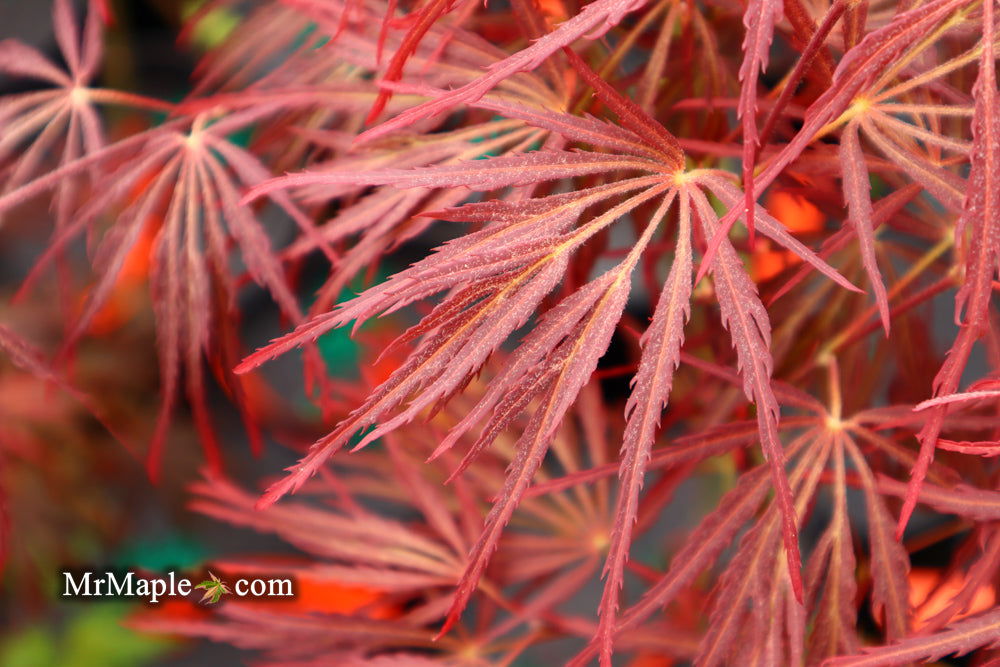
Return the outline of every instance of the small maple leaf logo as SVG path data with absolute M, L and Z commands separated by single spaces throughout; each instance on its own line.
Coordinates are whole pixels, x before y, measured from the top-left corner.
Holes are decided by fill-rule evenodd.
M 210 579 L 203 581 L 195 586 L 196 589 L 205 589 L 205 593 L 199 602 L 210 604 L 215 604 L 221 599 L 222 595 L 231 593 L 229 587 L 215 575 L 209 571 Z

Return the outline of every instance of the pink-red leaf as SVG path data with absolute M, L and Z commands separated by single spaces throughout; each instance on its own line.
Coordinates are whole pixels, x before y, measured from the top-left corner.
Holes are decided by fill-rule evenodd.
M 679 363 L 684 324 L 689 316 L 692 284 L 691 231 L 690 198 L 682 197 L 680 201 L 680 223 L 673 263 L 655 310 L 652 322 L 642 338 L 643 353 L 626 408 L 628 416 L 621 453 L 619 491 L 608 555 L 604 570 L 606 581 L 599 609 L 600 617 L 598 636 L 601 643 L 601 660 L 605 665 L 610 663 L 620 593 L 644 476 L 660 417 L 669 397 L 674 372 Z
M 852 439 L 848 438 L 846 442 L 847 450 L 859 474 L 866 505 L 866 514 L 868 523 L 869 545 L 873 583 L 872 606 L 876 618 L 881 612 L 885 620 L 886 635 L 890 640 L 904 637 L 909 627 L 910 610 L 907 577 L 910 567 L 908 554 L 902 544 L 893 538 L 891 517 L 877 488 L 875 479 L 863 455 Z
M 1000 643 L 1000 608 L 987 613 L 957 622 L 944 631 L 927 636 L 916 636 L 905 639 L 895 644 L 866 650 L 862 655 L 833 658 L 823 663 L 825 667 L 887 667 L 911 663 L 916 661 L 931 662 L 950 654 L 963 655 L 974 649 L 982 647 L 996 648 Z
M 843 186 L 849 214 L 860 245 L 862 261 L 874 292 L 884 331 L 888 335 L 890 328 L 888 298 L 875 255 L 874 226 L 873 221 L 874 215 L 870 195 L 870 181 L 860 143 L 856 124 L 850 122 L 842 134 L 840 148 L 840 160 L 843 177 Z
M 389 169 L 358 171 L 307 172 L 274 179 L 252 188 L 241 202 L 245 204 L 278 190 L 314 185 L 392 185 L 402 188 L 425 187 L 466 187 L 471 189 L 485 191 L 577 176 L 621 170 L 657 171 L 661 167 L 653 162 L 634 157 L 584 152 L 538 151 L 517 156 L 493 158 L 449 165 L 411 169 Z
M 647 0 L 594 0 L 571 18 L 558 26 L 554 31 L 535 41 L 529 46 L 490 66 L 485 74 L 471 82 L 411 109 L 359 135 L 358 141 L 368 141 L 412 124 L 421 119 L 435 116 L 460 104 L 474 102 L 513 74 L 534 69 L 552 54 L 585 36 L 594 40 L 620 22 L 624 15 L 643 6 Z
M 740 96 L 737 113 L 742 122 L 743 136 L 742 172 L 745 195 L 745 206 L 744 215 L 747 223 L 751 248 L 754 242 L 754 221 L 753 212 L 756 200 L 753 173 L 758 145 L 758 137 L 756 120 L 757 104 L 757 76 L 766 69 L 775 24 L 781 19 L 782 5 L 779 0 L 751 0 L 747 5 L 742 19 L 746 32 L 743 44 L 743 59 L 738 75 L 741 82 Z
M 971 167 L 964 208 L 956 230 L 960 237 L 968 227 L 971 234 L 964 281 L 956 297 L 956 321 L 965 308 L 966 313 L 957 337 L 934 381 L 934 392 L 937 397 L 956 392 L 974 343 L 985 333 L 993 290 L 992 278 L 997 272 L 1000 253 L 1000 95 L 997 88 L 994 40 L 996 22 L 994 3 L 988 2 L 983 5 L 984 41 L 979 71 L 974 88 L 976 99 L 972 126 L 973 136 Z M 936 407 L 917 436 L 920 441 L 920 454 L 912 471 L 909 486 L 897 527 L 897 536 L 901 536 L 916 504 L 924 478 L 932 461 L 945 414 L 944 407 Z
M 770 341 L 770 325 L 766 310 L 760 300 L 755 286 L 746 273 L 735 251 L 728 242 L 723 242 L 711 267 L 724 325 L 729 329 L 737 355 L 747 397 L 756 403 L 762 450 L 771 465 L 776 498 L 782 514 L 782 535 L 787 557 L 793 592 L 798 600 L 802 601 L 801 560 L 799 553 L 797 523 L 791 493 L 784 470 L 784 456 L 777 430 L 780 410 L 771 385 L 773 362 L 769 349 Z M 707 237 L 711 237 L 717 229 L 717 219 L 707 200 L 699 190 L 691 189 L 691 195 Z
M 949 489 L 925 482 L 921 485 L 918 498 L 919 502 L 926 504 L 943 513 L 954 514 L 979 521 L 990 521 L 1000 518 L 1000 492 L 977 488 L 963 484 Z M 878 487 L 882 492 L 904 498 L 908 497 L 910 491 L 908 486 L 885 476 L 879 476 Z

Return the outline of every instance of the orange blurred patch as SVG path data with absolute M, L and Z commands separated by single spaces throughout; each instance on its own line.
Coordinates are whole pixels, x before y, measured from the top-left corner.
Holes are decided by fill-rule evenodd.
M 149 275 L 151 262 L 151 255 L 156 238 L 162 224 L 162 219 L 155 215 L 143 222 L 141 234 L 127 254 L 108 299 L 92 320 L 89 331 L 93 335 L 105 335 L 115 330 L 132 317 L 141 307 L 145 285 Z M 135 202 L 160 172 L 152 171 L 137 181 L 128 198 L 129 203 Z M 81 306 L 89 296 L 90 289 L 82 295 Z
M 188 599 L 165 599 L 152 606 L 141 607 L 129 614 L 129 619 L 140 625 L 147 623 L 156 624 L 185 623 L 202 622 L 210 620 L 213 613 L 212 609 L 206 606 L 199 605 Z
M 361 374 L 368 385 L 373 387 L 381 385 L 384 382 L 404 363 L 407 357 L 405 349 L 398 352 L 394 351 L 390 354 L 386 355 L 370 366 L 361 368 Z
M 782 223 L 792 234 L 801 234 L 820 231 L 824 227 L 825 218 L 821 211 L 807 199 L 799 194 L 781 190 L 771 190 L 765 199 L 765 206 L 769 213 Z M 774 249 L 768 239 L 760 239 L 756 242 L 751 259 L 751 272 L 755 282 L 765 282 L 773 278 L 789 267 L 801 262 L 800 258 L 790 251 L 779 249 Z
M 400 346 L 380 355 L 375 355 L 360 363 L 359 367 L 363 380 L 370 386 L 374 387 L 383 383 L 399 368 L 406 362 L 408 355 L 408 349 L 406 345 Z M 370 351 L 385 350 L 396 339 L 398 332 L 380 325 L 373 330 L 364 332 L 357 337 L 363 348 Z
M 954 596 L 965 587 L 966 574 L 960 572 L 953 574 L 944 584 L 940 584 L 942 572 L 936 569 L 926 568 L 913 568 L 909 574 L 909 602 L 915 610 L 913 621 L 913 629 L 918 632 L 927 625 L 928 621 L 946 608 Z M 949 623 L 976 613 L 992 608 L 996 602 L 996 592 L 992 586 L 984 585 L 976 590 L 968 611 L 951 617 Z
M 764 238 L 756 242 L 756 247 L 751 257 L 751 273 L 755 282 L 765 282 L 778 275 L 798 258 L 787 251 L 771 249 L 770 243 Z
M 803 233 L 816 232 L 823 229 L 825 217 L 819 209 L 811 202 L 799 194 L 781 190 L 771 190 L 765 199 L 765 208 L 793 233 Z
M 92 335 L 105 335 L 115 330 L 132 317 L 141 306 L 150 267 L 150 255 L 160 226 L 159 222 L 151 219 L 143 228 L 141 235 L 127 255 L 107 301 L 92 319 L 89 330 Z M 89 297 L 90 292 L 88 289 L 82 296 L 82 303 Z
M 541 12 L 548 20 L 550 24 L 557 24 L 566 21 L 568 17 L 568 13 L 565 6 L 561 0 L 538 0 L 538 6 Z
M 629 663 L 629 667 L 672 667 L 675 662 L 666 656 L 651 654 L 639 654 Z

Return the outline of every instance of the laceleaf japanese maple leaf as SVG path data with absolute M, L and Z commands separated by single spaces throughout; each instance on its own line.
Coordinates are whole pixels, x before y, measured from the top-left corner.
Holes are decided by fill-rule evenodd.
M 613 513 L 607 486 L 603 481 L 587 489 L 553 490 L 525 500 L 515 512 L 501 552 L 483 582 L 477 619 L 459 623 L 460 632 L 435 640 L 432 625 L 447 615 L 453 584 L 461 578 L 469 548 L 476 539 L 489 499 L 501 490 L 504 469 L 515 455 L 513 436 L 501 435 L 500 446 L 482 454 L 453 485 L 441 485 L 455 463 L 451 451 L 429 464 L 421 461 L 439 445 L 434 430 L 412 424 L 386 436 L 383 448 L 370 448 L 351 457 L 338 458 L 330 468 L 308 482 L 297 499 L 261 510 L 254 509 L 255 495 L 221 478 L 209 478 L 195 485 L 192 508 L 216 519 L 277 536 L 305 554 L 305 558 L 284 566 L 264 557 L 247 556 L 212 564 L 215 570 L 294 576 L 298 582 L 334 582 L 355 591 L 366 591 L 366 601 L 352 609 L 336 609 L 338 600 L 326 600 L 327 609 L 311 607 L 300 588 L 299 598 L 286 604 L 269 601 L 254 605 L 236 598 L 211 617 L 179 619 L 164 613 L 144 613 L 134 620 L 138 628 L 206 637 L 258 649 L 274 660 L 310 659 L 350 663 L 349 656 L 361 654 L 367 658 L 392 652 L 406 663 L 416 654 L 437 661 L 507 662 L 555 636 L 586 636 L 591 629 L 584 623 L 559 620 L 552 611 L 574 598 L 597 571 Z M 590 383 L 553 440 L 557 470 L 581 469 L 589 455 L 602 464 L 611 451 L 604 439 L 621 431 L 623 421 L 605 413 L 597 383 Z M 670 472 L 662 476 L 639 514 L 647 530 L 684 477 Z M 486 387 L 478 382 L 436 415 L 433 426 L 443 428 L 458 421 Z M 669 626 L 660 626 L 657 646 L 683 660 L 692 657 L 693 636 Z M 620 638 L 626 648 L 650 642 L 650 633 L 638 632 Z M 543 484 L 551 475 L 544 467 L 535 472 L 534 483 Z M 514 589 L 519 593 L 501 599 L 495 592 Z M 253 641 L 243 634 L 253 626 Z
M 232 193 L 273 172 L 311 170 L 256 191 L 276 195 L 292 184 L 297 206 L 329 222 L 289 243 L 281 259 L 296 260 L 330 243 L 331 278 L 315 307 L 318 319 L 272 352 L 337 326 L 412 307 L 425 317 L 385 352 L 396 367 L 282 485 L 319 492 L 319 514 L 353 518 L 359 496 L 402 506 L 408 517 L 389 545 L 372 535 L 336 565 L 359 579 L 415 574 L 408 560 L 377 569 L 363 558 L 448 554 L 448 579 L 389 593 L 409 616 L 393 625 L 234 610 L 226 623 L 191 630 L 259 647 L 288 664 L 442 661 L 508 661 L 547 637 L 593 641 L 583 654 L 610 662 L 612 649 L 636 647 L 703 663 L 811 664 L 885 640 L 870 662 L 909 660 L 991 643 L 992 624 L 944 630 L 997 570 L 994 373 L 964 368 L 981 342 L 991 367 L 1000 361 L 991 305 L 997 259 L 991 162 L 995 103 L 995 4 L 974 0 L 698 3 L 679 0 L 511 3 L 349 0 L 257 1 L 255 16 L 206 62 L 202 86 L 163 128 L 81 158 L 0 198 L 0 209 L 73 175 L 142 156 L 156 139 L 174 133 L 201 157 L 184 156 L 166 180 L 172 153 L 141 177 L 162 188 L 157 213 L 191 199 L 182 240 L 165 232 L 157 296 L 179 294 L 162 330 L 180 337 L 173 359 L 191 358 L 205 324 L 197 315 L 206 270 L 220 266 L 203 226 L 218 210 L 222 225 L 245 220 L 211 204 L 214 180 L 198 176 L 212 160 L 230 177 Z M 970 583 L 925 629 L 909 622 L 905 590 L 906 555 L 948 534 L 959 547 L 947 568 Z M 717 477 L 736 488 L 678 550 L 671 531 L 652 557 L 635 540 L 677 483 Z M 350 277 L 431 226 L 464 232 L 432 255 L 331 313 L 325 312 Z M 238 177 L 235 161 L 190 132 L 196 119 L 245 117 L 257 131 L 246 153 L 269 165 L 252 178 Z M 774 186 L 806 196 L 820 214 L 805 243 L 822 242 L 818 259 L 755 206 L 755 198 Z M 240 492 L 212 506 L 266 532 L 295 524 L 295 538 L 315 547 L 301 502 L 253 511 L 254 493 Z M 746 276 L 738 219 L 803 264 L 794 277 L 781 270 L 757 286 Z M 956 286 L 962 328 L 936 384 L 936 298 Z M 888 538 L 896 497 L 941 515 L 930 532 L 915 526 L 903 547 Z M 597 618 L 558 604 L 604 561 L 606 582 Z M 126 208 L 122 226 L 85 223 L 105 255 L 116 255 L 115 229 L 128 235 L 137 213 L 117 200 L 81 210 L 84 218 Z M 625 414 L 608 420 L 593 379 L 636 374 Z M 328 468 L 324 459 L 359 432 L 367 449 Z M 625 308 L 647 306 L 631 284 L 637 276 L 645 285 L 653 321 L 637 323 Z M 847 291 L 826 261 L 873 292 L 871 305 Z M 215 355 L 214 334 L 204 352 L 226 369 L 239 349 L 234 342 Z M 348 545 L 366 527 L 348 520 L 331 529 Z M 622 366 L 594 371 L 613 337 Z M 811 535 L 800 583 L 795 534 Z M 825 406 L 811 397 L 841 368 L 847 392 L 831 379 Z M 601 66 L 597 77 L 563 49 L 571 46 Z M 905 470 L 928 483 L 906 496 Z M 864 500 L 865 526 L 850 522 L 855 500 Z M 430 638 L 442 620 L 454 629 L 435 646 Z M 907 447 L 922 428 L 924 457 Z M 623 444 L 620 463 L 600 432 Z M 215 307 L 208 324 L 232 324 Z M 803 281 L 817 268 L 834 280 Z M 637 599 L 632 578 L 652 591 Z M 869 597 L 872 623 L 858 620 Z M 202 13 L 237 2 L 205 2 Z M 389 119 L 357 140 L 363 126 Z M 209 196 L 187 196 L 207 183 Z M 512 627 L 526 632 L 499 642 Z
M 287 318 L 300 319 L 303 315 L 286 281 L 284 271 L 260 222 L 251 211 L 238 205 L 240 184 L 257 182 L 269 175 L 267 169 L 252 155 L 228 140 L 230 134 L 265 117 L 270 111 L 267 107 L 220 117 L 206 112 L 191 119 L 181 118 L 77 160 L 30 183 L 0 199 L 0 212 L 43 189 L 55 187 L 62 178 L 94 164 L 107 168 L 104 159 L 131 155 L 107 176 L 110 187 L 93 195 L 64 228 L 56 231 L 52 243 L 25 282 L 25 290 L 67 245 L 88 229 L 94 235 L 100 234 L 100 215 L 121 209 L 113 225 L 101 235 L 93 257 L 98 277 L 83 310 L 71 328 L 66 345 L 71 346 L 85 331 L 110 294 L 124 261 L 140 239 L 146 226 L 162 220 L 151 250 L 150 284 L 158 330 L 163 402 L 147 457 L 149 472 L 155 477 L 181 381 L 180 368 L 184 369 L 186 390 L 209 463 L 217 470 L 222 462 L 206 404 L 202 355 L 211 348 L 223 359 L 231 359 L 239 352 L 234 329 L 236 278 L 230 264 L 230 247 L 234 242 L 251 277 L 269 290 Z M 260 445 L 254 421 L 242 399 L 242 388 L 223 363 L 219 381 L 234 397 L 249 430 L 254 452 Z M 316 235 L 311 222 L 287 197 L 280 194 L 273 201 L 298 223 L 307 237 Z M 148 186 L 135 200 L 125 200 L 138 181 L 152 176 Z M 319 369 L 319 358 L 309 352 L 310 364 Z M 321 240 L 316 245 L 330 252 Z
M 743 21 L 747 31 L 743 44 L 744 57 L 739 72 L 741 83 L 739 103 L 737 110 L 742 123 L 743 137 L 742 169 L 745 198 L 744 216 L 747 221 L 751 248 L 754 242 L 753 208 L 756 200 L 753 174 L 759 142 L 756 120 L 757 104 L 757 78 L 759 73 L 766 69 L 775 25 L 782 15 L 782 5 L 776 0 L 754 0 L 747 3 Z
M 975 407 L 981 405 L 989 406 L 1000 397 L 1000 379 L 986 378 L 970 385 L 967 391 L 953 394 L 943 395 L 924 401 L 913 408 L 915 412 L 931 410 L 944 412 L 948 407 L 963 408 Z M 943 438 L 939 438 L 936 447 L 943 449 L 978 456 L 991 457 L 1000 454 L 1000 442 L 993 440 L 967 441 L 957 441 Z M 942 415 L 942 427 L 944 418 L 946 413 Z
M 757 187 L 766 187 L 819 136 L 841 128 L 840 153 L 844 193 L 885 329 L 889 326 L 888 301 L 875 258 L 871 204 L 868 191 L 868 174 L 860 145 L 859 130 L 888 158 L 948 210 L 963 210 L 963 190 L 969 193 L 962 219 L 968 221 L 973 206 L 977 222 L 992 216 L 994 207 L 985 192 L 997 189 L 981 187 L 995 169 L 993 153 L 981 141 L 995 132 L 997 120 L 995 84 L 989 73 L 995 71 L 995 44 L 997 36 L 991 3 L 983 8 L 982 39 L 959 56 L 925 68 L 919 64 L 922 55 L 935 46 L 938 38 L 955 29 L 972 10 L 971 2 L 936 0 L 898 13 L 884 26 L 870 32 L 846 53 L 833 76 L 833 85 L 807 109 L 803 125 L 789 144 L 768 162 L 755 181 Z M 975 327 L 965 327 L 935 384 L 935 392 L 953 393 L 972 346 L 982 326 L 984 309 L 979 305 Z M 905 503 L 900 517 L 899 532 L 905 527 L 940 429 L 940 411 L 933 413 L 920 437 L 922 453 L 913 470 L 913 492 Z M 974 107 L 940 79 L 980 59 Z M 974 114 L 974 144 L 934 131 L 948 116 Z M 979 275 L 978 289 L 963 288 L 959 294 L 959 311 L 973 292 L 981 295 L 977 304 L 990 297 L 982 276 L 994 274 L 996 260 L 983 260 L 977 249 L 973 275 Z M 929 104 L 917 94 L 921 87 L 937 90 L 959 104 Z M 732 208 L 706 254 L 709 258 L 738 212 Z M 976 156 L 968 187 L 956 172 L 973 152 Z M 943 150 L 957 153 L 957 158 L 926 159 L 924 149 L 936 158 Z M 977 241 L 975 245 L 991 257 L 991 244 Z M 993 224 L 976 222 L 959 225 L 976 224 L 980 233 Z M 832 21 L 840 16 L 840 9 L 830 11 Z M 900 116 L 914 118 L 913 124 L 903 121 Z
M 421 339 L 410 359 L 329 435 L 317 442 L 286 479 L 270 488 L 259 504 L 264 507 L 297 488 L 360 429 L 377 424 L 354 448 L 358 449 L 459 393 L 503 341 L 524 324 L 565 273 L 569 256 L 595 235 L 628 214 L 656 206 L 624 260 L 550 308 L 521 343 L 480 402 L 440 445 L 435 457 L 448 450 L 464 432 L 489 415 L 479 440 L 471 447 L 457 474 L 526 409 L 533 414 L 518 443 L 518 453 L 461 582 L 444 630 L 453 624 L 473 593 L 505 526 L 543 459 L 557 426 L 605 351 L 627 300 L 632 272 L 674 201 L 678 200 L 678 240 L 673 268 L 648 337 L 623 455 L 623 486 L 608 567 L 609 579 L 602 611 L 602 654 L 607 662 L 620 579 L 648 452 L 677 361 L 690 290 L 693 220 L 711 237 L 718 221 L 702 189 L 728 201 L 740 194 L 720 171 L 684 171 L 681 152 L 671 134 L 633 103 L 617 94 L 570 51 L 566 56 L 599 97 L 617 115 L 622 127 L 611 132 L 592 120 L 548 113 L 522 114 L 526 122 L 558 132 L 568 141 L 583 141 L 612 152 L 542 150 L 520 155 L 432 167 L 293 175 L 255 189 L 249 198 L 283 187 L 385 185 L 407 188 L 462 186 L 484 191 L 576 178 L 628 173 L 637 175 L 564 193 L 513 201 L 489 200 L 433 214 L 442 219 L 488 223 L 486 227 L 450 242 L 429 257 L 249 357 L 236 371 L 244 372 L 335 327 L 397 309 L 445 290 L 448 296 L 399 342 Z M 765 455 L 769 458 L 783 523 L 782 533 L 794 590 L 800 595 L 795 521 L 777 433 L 778 405 L 770 386 L 769 329 L 767 315 L 734 249 L 725 242 L 712 271 L 725 325 L 730 329 L 748 398 L 758 404 L 758 423 Z M 758 229 L 845 287 L 855 289 L 758 207 L 755 211 Z M 409 405 L 392 415 L 409 398 Z
M 104 22 L 107 18 L 105 6 L 98 0 L 88 2 L 86 19 L 81 27 L 70 0 L 56 0 L 53 4 L 52 14 L 56 40 L 69 72 L 52 62 L 36 49 L 15 39 L 0 40 L 0 72 L 14 78 L 38 81 L 47 87 L 0 98 L 0 196 L 15 192 L 25 184 L 53 169 L 53 164 L 64 166 L 104 148 L 106 141 L 100 107 L 107 105 L 123 106 L 144 110 L 170 110 L 170 104 L 135 94 L 95 87 L 102 63 Z M 58 180 L 52 192 L 52 209 L 57 229 L 65 228 L 85 197 L 87 186 L 93 186 L 99 175 L 93 168 Z M 68 285 L 65 279 L 60 281 L 64 299 L 68 299 Z
M 85 21 L 81 27 L 70 0 L 56 0 L 53 4 L 53 23 L 56 39 L 68 70 L 64 71 L 34 48 L 14 39 L 0 41 L 0 71 L 9 76 L 39 81 L 52 87 L 3 97 L 0 101 L 0 165 L 3 169 L 1 194 L 13 191 L 49 169 L 49 154 L 59 154 L 58 164 L 65 165 L 103 148 L 107 144 L 98 105 L 117 105 L 162 111 L 172 109 L 169 103 L 125 92 L 94 87 L 93 83 L 99 74 L 103 56 L 103 35 L 102 2 L 90 0 Z M 53 193 L 57 221 L 61 226 L 67 222 L 70 212 L 79 205 L 81 181 L 71 178 L 62 180 Z
M 296 8 L 315 21 L 315 32 L 332 40 L 321 48 L 301 48 L 279 67 L 241 92 L 188 101 L 182 108 L 196 111 L 220 104 L 241 108 L 267 103 L 286 112 L 280 117 L 282 160 L 286 159 L 289 132 L 306 151 L 331 155 L 330 159 L 312 161 L 311 171 L 359 172 L 388 166 L 403 167 L 455 164 L 477 158 L 515 153 L 537 145 L 559 148 L 564 140 L 553 129 L 567 131 L 560 116 L 548 110 L 571 105 L 574 92 L 551 68 L 512 77 L 497 87 L 496 95 L 482 101 L 459 130 L 400 134 L 357 151 L 350 151 L 351 131 L 362 128 L 364 116 L 381 92 L 372 79 L 379 66 L 375 52 L 381 35 L 374 27 L 380 17 L 373 2 L 350 9 L 358 22 L 349 32 L 337 32 L 342 27 L 333 6 L 304 3 Z M 304 181 L 296 191 L 301 205 L 319 211 L 335 194 L 340 197 L 336 214 L 322 226 L 322 239 L 334 245 L 358 238 L 333 265 L 332 274 L 313 305 L 314 312 L 325 312 L 362 268 L 370 270 L 389 250 L 423 232 L 434 220 L 415 214 L 456 205 L 468 197 L 466 188 L 403 191 L 390 186 L 371 188 L 346 183 L 335 190 L 310 186 Z M 458 28 L 428 27 L 429 43 L 416 46 L 407 61 L 421 72 L 421 84 L 394 96 L 389 111 L 397 111 L 446 87 L 464 84 L 478 75 L 482 68 L 504 56 L 502 51 L 479 36 Z M 317 238 L 301 238 L 284 255 L 294 260 L 315 249 Z M 610 125 L 591 120 L 574 129 L 578 134 L 614 132 Z M 389 53 L 404 47 L 398 36 L 390 34 L 383 43 Z M 535 127 L 527 125 L 525 119 L 535 119 Z M 443 54 L 447 62 L 436 59 Z
M 594 0 L 578 13 L 548 33 L 534 40 L 531 45 L 490 65 L 487 72 L 468 83 L 404 112 L 360 135 L 358 141 L 367 141 L 400 129 L 426 118 L 435 116 L 455 107 L 460 104 L 473 102 L 516 73 L 537 69 L 551 55 L 571 45 L 582 37 L 597 39 L 620 22 L 625 15 L 643 6 L 647 0 Z M 526 11 L 538 11 L 531 3 L 516 3 L 517 8 Z
M 871 602 L 874 616 L 884 618 L 883 628 L 888 640 L 906 637 L 910 613 L 906 589 L 907 553 L 892 537 L 892 520 L 881 494 L 880 486 L 867 460 L 875 453 L 893 457 L 902 470 L 913 463 L 907 451 L 872 431 L 871 423 L 879 424 L 880 416 L 861 412 L 845 418 L 836 362 L 829 367 L 831 395 L 828 406 L 784 384 L 776 383 L 775 394 L 807 415 L 782 421 L 782 429 L 796 434 L 784 452 L 793 463 L 788 480 L 795 499 L 797 520 L 805 522 L 820 490 L 828 486 L 833 497 L 832 514 L 805 567 L 805 606 L 794 603 L 780 536 L 781 506 L 773 501 L 758 515 L 768 492 L 767 463 L 742 474 L 737 484 L 689 536 L 674 556 L 666 573 L 648 589 L 641 599 L 624 613 L 612 631 L 621 632 L 638 626 L 653 613 L 675 599 L 702 571 L 710 567 L 749 521 L 754 520 L 716 584 L 710 622 L 695 659 L 701 665 L 731 664 L 737 651 L 742 661 L 778 664 L 814 664 L 827 656 L 850 652 L 861 644 L 857 629 L 856 558 L 865 556 L 873 578 Z M 677 447 L 660 448 L 653 456 L 655 466 L 675 465 L 691 456 L 709 455 L 718 448 L 739 446 L 741 433 L 734 424 L 714 429 Z M 856 554 L 847 511 L 848 466 L 864 496 L 868 525 L 868 548 L 865 554 Z M 612 472 L 605 466 L 543 484 L 537 492 L 590 482 Z M 585 664 L 600 650 L 597 639 L 570 664 Z M 947 473 L 934 469 L 934 477 L 947 480 Z
M 84 153 L 99 150 L 105 143 L 102 124 L 93 104 L 110 91 L 93 91 L 89 86 L 98 73 L 103 48 L 101 19 L 92 2 L 82 35 L 69 0 L 59 0 L 53 4 L 53 23 L 60 49 L 69 69 L 66 73 L 35 49 L 14 39 L 0 41 L 0 72 L 13 76 L 40 80 L 55 87 L 6 97 L 0 102 L 0 163 L 4 168 L 2 193 L 10 192 L 47 168 L 44 161 L 49 151 L 58 151 L 61 140 L 63 165 Z M 65 223 L 78 195 L 79 182 L 69 179 L 61 183 L 55 194 L 57 219 L 61 225 Z
M 994 277 L 1000 270 L 1000 127 L 1000 95 L 997 90 L 996 71 L 996 37 L 998 31 L 994 3 L 986 2 L 983 6 L 983 38 L 978 47 L 980 56 L 979 69 L 974 88 L 975 98 L 972 127 L 973 139 L 970 155 L 969 187 L 955 232 L 957 245 L 966 249 L 965 275 L 955 299 L 955 319 L 960 329 L 943 365 L 934 380 L 934 393 L 937 398 L 956 393 L 975 343 L 987 335 L 990 325 L 990 304 L 994 289 Z M 910 484 L 901 514 L 898 532 L 902 532 L 916 503 L 925 472 L 933 458 L 944 419 L 944 406 L 938 406 L 933 409 L 919 435 L 921 447 L 920 456 L 912 472 Z
M 973 61 L 983 50 L 980 44 L 961 56 L 925 70 L 916 65 L 921 55 L 934 46 L 935 38 L 955 28 L 967 12 L 969 3 L 961 0 L 939 0 L 918 6 L 893 16 L 887 24 L 869 33 L 845 54 L 834 73 L 832 85 L 806 111 L 802 127 L 785 147 L 768 160 L 754 180 L 754 187 L 759 190 L 768 186 L 819 137 L 844 127 L 840 150 L 845 200 L 848 204 L 853 225 L 862 246 L 862 256 L 873 285 L 884 327 L 889 328 L 885 292 L 872 249 L 871 205 L 866 186 L 867 181 L 856 138 L 857 127 L 864 129 L 880 151 L 945 206 L 956 210 L 961 206 L 962 180 L 955 172 L 958 162 L 944 162 L 940 167 L 921 157 L 917 142 L 924 142 L 933 150 L 945 149 L 962 153 L 969 147 L 964 142 L 924 128 L 928 125 L 934 127 L 939 117 L 969 113 L 960 105 L 925 104 L 913 95 L 923 86 L 943 85 L 936 80 Z M 709 246 L 706 257 L 711 258 L 716 245 L 740 212 L 731 208 L 724 219 L 726 223 Z M 836 21 L 844 9 L 839 3 L 831 10 L 831 21 Z M 914 123 L 903 122 L 899 115 L 915 119 Z M 818 31 L 813 37 L 821 41 L 823 35 Z

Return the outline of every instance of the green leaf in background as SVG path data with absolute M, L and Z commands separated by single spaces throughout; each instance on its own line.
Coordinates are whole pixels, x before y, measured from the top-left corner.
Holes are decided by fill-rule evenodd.
M 223 7 L 212 10 L 197 24 L 191 36 L 192 42 L 201 49 L 206 51 L 221 44 L 240 23 L 242 19 L 238 13 Z M 203 5 L 205 0 L 195 0 L 185 3 L 182 18 L 187 19 Z
M 124 627 L 122 623 L 131 606 L 111 603 L 101 603 L 78 608 L 62 629 L 43 626 L 27 627 L 0 640 L 0 667 L 137 667 L 149 663 L 172 647 L 172 642 L 167 639 L 138 634 Z

